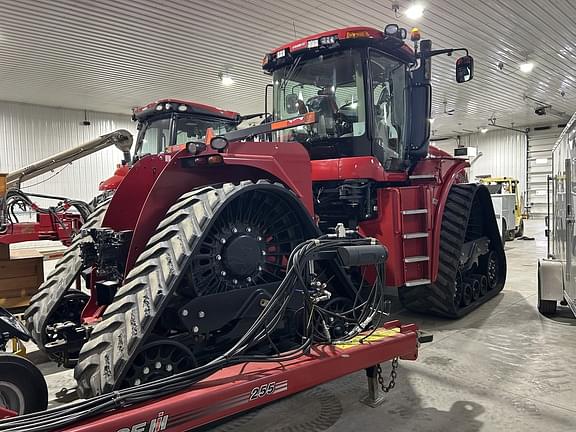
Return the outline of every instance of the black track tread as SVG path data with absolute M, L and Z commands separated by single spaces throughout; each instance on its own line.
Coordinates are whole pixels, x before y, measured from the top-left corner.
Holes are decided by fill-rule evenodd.
M 51 314 L 56 308 L 66 292 L 72 286 L 82 269 L 79 244 L 92 241 L 90 237 L 77 235 L 57 264 L 55 268 L 47 277 L 45 281 L 39 288 L 36 294 L 31 298 L 30 303 L 23 316 L 27 327 L 39 348 L 43 351 L 46 341 L 45 326 Z M 100 227 L 111 198 L 97 206 L 83 225 L 81 229 L 87 229 Z
M 152 329 L 167 301 L 175 291 L 181 274 L 200 239 L 202 233 L 206 231 L 212 223 L 214 214 L 226 201 L 241 190 L 256 183 L 244 181 L 237 185 L 228 182 L 218 187 L 202 187 L 185 194 L 169 209 L 164 220 L 159 225 L 133 268 L 129 273 L 124 284 L 117 292 L 113 302 L 107 309 L 103 316 L 102 321 L 95 326 L 88 341 L 81 350 L 74 374 L 78 384 L 78 392 L 81 397 L 90 397 L 113 391 L 143 341 Z M 256 184 L 271 183 L 260 179 Z
M 458 318 L 465 315 L 498 293 L 504 287 L 504 282 L 468 306 L 457 309 L 453 304 L 454 284 L 459 263 L 459 254 L 465 239 L 466 229 L 471 212 L 480 210 L 472 208 L 474 197 L 478 190 L 479 186 L 475 184 L 459 184 L 452 187 L 448 195 L 441 225 L 438 275 L 435 281 L 430 284 L 412 287 L 400 287 L 399 292 L 400 300 L 407 309 L 422 313 L 427 313 L 448 318 Z M 505 272 L 505 262 L 503 268 Z

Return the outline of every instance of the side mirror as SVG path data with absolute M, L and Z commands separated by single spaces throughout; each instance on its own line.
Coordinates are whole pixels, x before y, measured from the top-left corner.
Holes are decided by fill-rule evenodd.
M 463 83 L 472 80 L 474 73 L 474 62 L 473 57 L 467 55 L 459 58 L 456 62 L 456 81 L 459 83 Z
M 299 100 L 298 95 L 297 95 L 293 93 L 287 95 L 285 101 L 285 107 L 286 111 L 288 114 L 292 114 L 299 113 Z

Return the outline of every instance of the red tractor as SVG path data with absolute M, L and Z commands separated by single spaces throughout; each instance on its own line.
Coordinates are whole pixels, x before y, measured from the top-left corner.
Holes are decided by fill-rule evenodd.
M 411 310 L 453 318 L 461 317 L 497 294 L 505 283 L 506 261 L 489 194 L 484 186 L 465 183 L 467 162 L 440 155 L 429 156 L 430 66 L 433 55 L 452 54 L 456 49 L 432 50 L 430 42 L 413 33 L 414 49 L 405 43 L 406 31 L 390 24 L 384 31 L 365 27 L 352 27 L 317 34 L 283 46 L 266 55 L 262 67 L 273 79 L 273 121 L 242 130 L 226 132 L 227 124 L 206 140 L 185 129 L 187 104 L 168 100 L 148 109 L 166 114 L 162 120 L 145 122 L 137 137 L 137 159 L 110 199 L 94 212 L 81 240 L 75 241 L 25 313 L 27 324 L 37 344 L 57 359 L 70 359 L 80 350 L 75 372 L 81 396 L 87 397 L 142 384 L 212 362 L 230 349 L 245 346 L 245 334 L 253 334 L 254 322 L 278 290 L 289 268 L 308 239 L 347 236 L 374 237 L 389 250 L 385 266 L 386 286 L 397 287 L 402 303 Z M 251 346 L 251 358 L 268 359 L 271 352 L 288 352 L 302 341 L 301 322 L 314 329 L 315 341 L 327 341 L 369 326 L 370 320 L 358 317 L 358 310 L 370 303 L 372 282 L 383 275 L 372 266 L 357 269 L 332 262 L 315 268 L 303 292 L 315 304 L 287 303 Z M 92 292 L 79 323 L 54 321 L 53 314 L 81 275 Z M 467 53 L 456 64 L 456 80 L 463 83 L 473 77 L 473 60 Z M 254 136 L 271 136 L 273 141 L 250 141 Z

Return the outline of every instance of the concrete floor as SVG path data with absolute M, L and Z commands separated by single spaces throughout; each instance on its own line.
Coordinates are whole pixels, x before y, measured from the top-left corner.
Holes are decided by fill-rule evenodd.
M 434 342 L 421 347 L 420 358 L 415 362 L 401 361 L 397 385 L 384 404 L 377 408 L 368 408 L 357 401 L 366 392 L 365 375 L 361 372 L 299 394 L 206 429 L 221 432 L 235 431 L 240 432 L 274 431 L 280 432 L 335 431 L 453 431 L 462 432 L 485 431 L 539 431 L 555 432 L 576 430 L 576 378 L 574 374 L 576 349 L 576 323 L 566 310 L 554 319 L 544 318 L 536 310 L 537 279 L 536 274 L 537 259 L 547 254 L 542 222 L 527 220 L 526 235 L 535 237 L 534 241 L 518 240 L 506 244 L 508 271 L 507 283 L 502 293 L 460 321 L 450 321 L 420 316 L 401 311 L 393 316 L 405 322 L 417 322 L 421 328 L 434 334 Z M 74 384 L 70 371 L 63 371 L 50 364 L 41 364 L 48 379 L 52 396 L 63 387 L 73 388 Z M 385 375 L 390 365 L 383 365 Z

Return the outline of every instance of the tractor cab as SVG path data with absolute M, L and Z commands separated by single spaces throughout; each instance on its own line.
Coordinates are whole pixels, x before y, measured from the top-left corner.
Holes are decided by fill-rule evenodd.
M 183 148 L 190 142 L 204 141 L 209 127 L 217 134 L 222 134 L 234 130 L 245 118 L 238 113 L 188 101 L 172 99 L 162 99 L 150 103 L 144 106 L 133 108 L 132 120 L 138 122 L 137 126 L 138 132 L 134 153 L 132 157 L 127 151 L 122 164 L 118 165 L 113 175 L 99 184 L 99 191 L 114 191 L 127 174 L 132 164 L 146 155 L 154 155 Z
M 238 113 L 188 101 L 171 99 L 162 99 L 133 109 L 133 120 L 138 121 L 138 133 L 135 150 L 135 157 L 139 158 L 147 154 L 156 154 L 165 152 L 176 146 L 177 148 L 184 147 L 189 141 L 204 141 L 208 129 L 211 128 L 215 134 L 222 134 L 236 129 L 239 123 L 243 120 L 242 116 Z
M 263 69 L 273 77 L 273 120 L 285 120 L 311 112 L 316 113 L 316 124 L 278 132 L 275 141 L 299 141 L 307 148 L 312 160 L 370 156 L 377 159 L 386 171 L 405 171 L 409 161 L 425 158 L 428 152 L 429 124 L 431 95 L 430 82 L 430 56 L 442 53 L 451 54 L 452 50 L 431 51 L 431 41 L 420 41 L 419 33 L 415 30 L 411 33 L 414 49 L 405 43 L 407 32 L 394 24 L 386 26 L 384 31 L 366 27 L 351 27 L 317 34 L 285 45 L 266 55 L 263 61 Z M 457 82 L 464 82 L 472 78 L 473 66 L 471 56 L 461 57 L 457 65 Z

